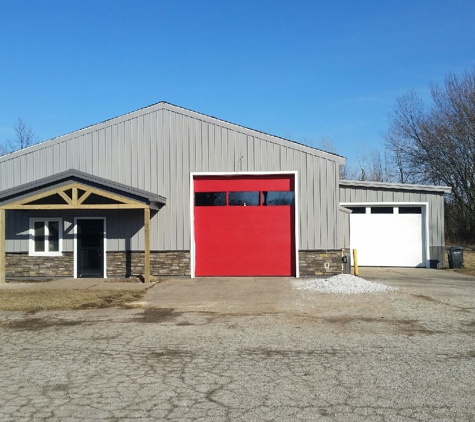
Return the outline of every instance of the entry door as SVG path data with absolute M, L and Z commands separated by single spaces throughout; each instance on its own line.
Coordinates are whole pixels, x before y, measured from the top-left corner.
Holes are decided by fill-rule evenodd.
M 76 219 L 77 245 L 77 277 L 104 278 L 104 219 Z

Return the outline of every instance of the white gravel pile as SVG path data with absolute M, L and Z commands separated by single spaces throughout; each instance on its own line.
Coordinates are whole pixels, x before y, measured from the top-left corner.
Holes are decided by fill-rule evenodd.
M 300 290 L 310 290 L 325 293 L 354 294 L 366 294 L 382 292 L 395 291 L 397 288 L 390 287 L 378 282 L 371 282 L 359 277 L 354 276 L 350 274 L 341 274 L 325 279 L 314 279 L 302 281 L 296 288 Z

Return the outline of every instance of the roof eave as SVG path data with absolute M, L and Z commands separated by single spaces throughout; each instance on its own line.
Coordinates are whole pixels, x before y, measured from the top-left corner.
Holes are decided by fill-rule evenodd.
M 43 191 L 53 186 L 57 186 L 72 181 L 95 184 L 106 190 L 108 189 L 113 190 L 126 196 L 131 196 L 149 205 L 154 209 L 158 209 L 162 206 L 166 204 L 166 198 L 162 196 L 125 185 L 121 184 L 96 176 L 73 169 L 70 169 L 32 182 L 26 183 L 10 189 L 5 190 L 0 193 L 0 204 L 6 204 L 12 201 L 29 195 L 30 192 Z
M 377 189 L 400 190 L 424 191 L 429 192 L 435 192 L 447 194 L 451 192 L 451 188 L 446 186 L 421 185 L 411 184 L 392 183 L 380 182 L 361 181 L 347 180 L 340 180 L 338 185 L 345 187 L 370 188 Z

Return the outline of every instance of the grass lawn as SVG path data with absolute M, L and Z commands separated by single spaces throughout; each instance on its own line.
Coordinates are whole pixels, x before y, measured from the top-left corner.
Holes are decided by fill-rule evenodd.
M 105 308 L 114 307 L 126 307 L 131 302 L 137 301 L 143 298 L 145 291 L 119 290 L 37 290 L 0 290 L 0 311 L 24 311 L 33 312 L 45 310 L 60 310 L 83 309 Z

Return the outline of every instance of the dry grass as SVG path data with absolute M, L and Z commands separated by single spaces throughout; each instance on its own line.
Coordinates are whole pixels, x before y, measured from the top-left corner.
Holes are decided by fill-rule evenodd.
M 114 307 L 126 307 L 128 303 L 137 301 L 143 298 L 145 291 L 119 290 L 121 291 L 111 290 L 34 290 L 30 291 L 20 290 L 0 290 L 0 311 L 22 311 L 33 312 L 45 310 L 64 310 L 105 308 Z
M 464 260 L 464 268 L 453 270 L 464 274 L 474 276 L 475 276 L 475 250 L 471 247 L 466 246 L 463 254 Z M 448 261 L 447 264 L 448 266 Z

